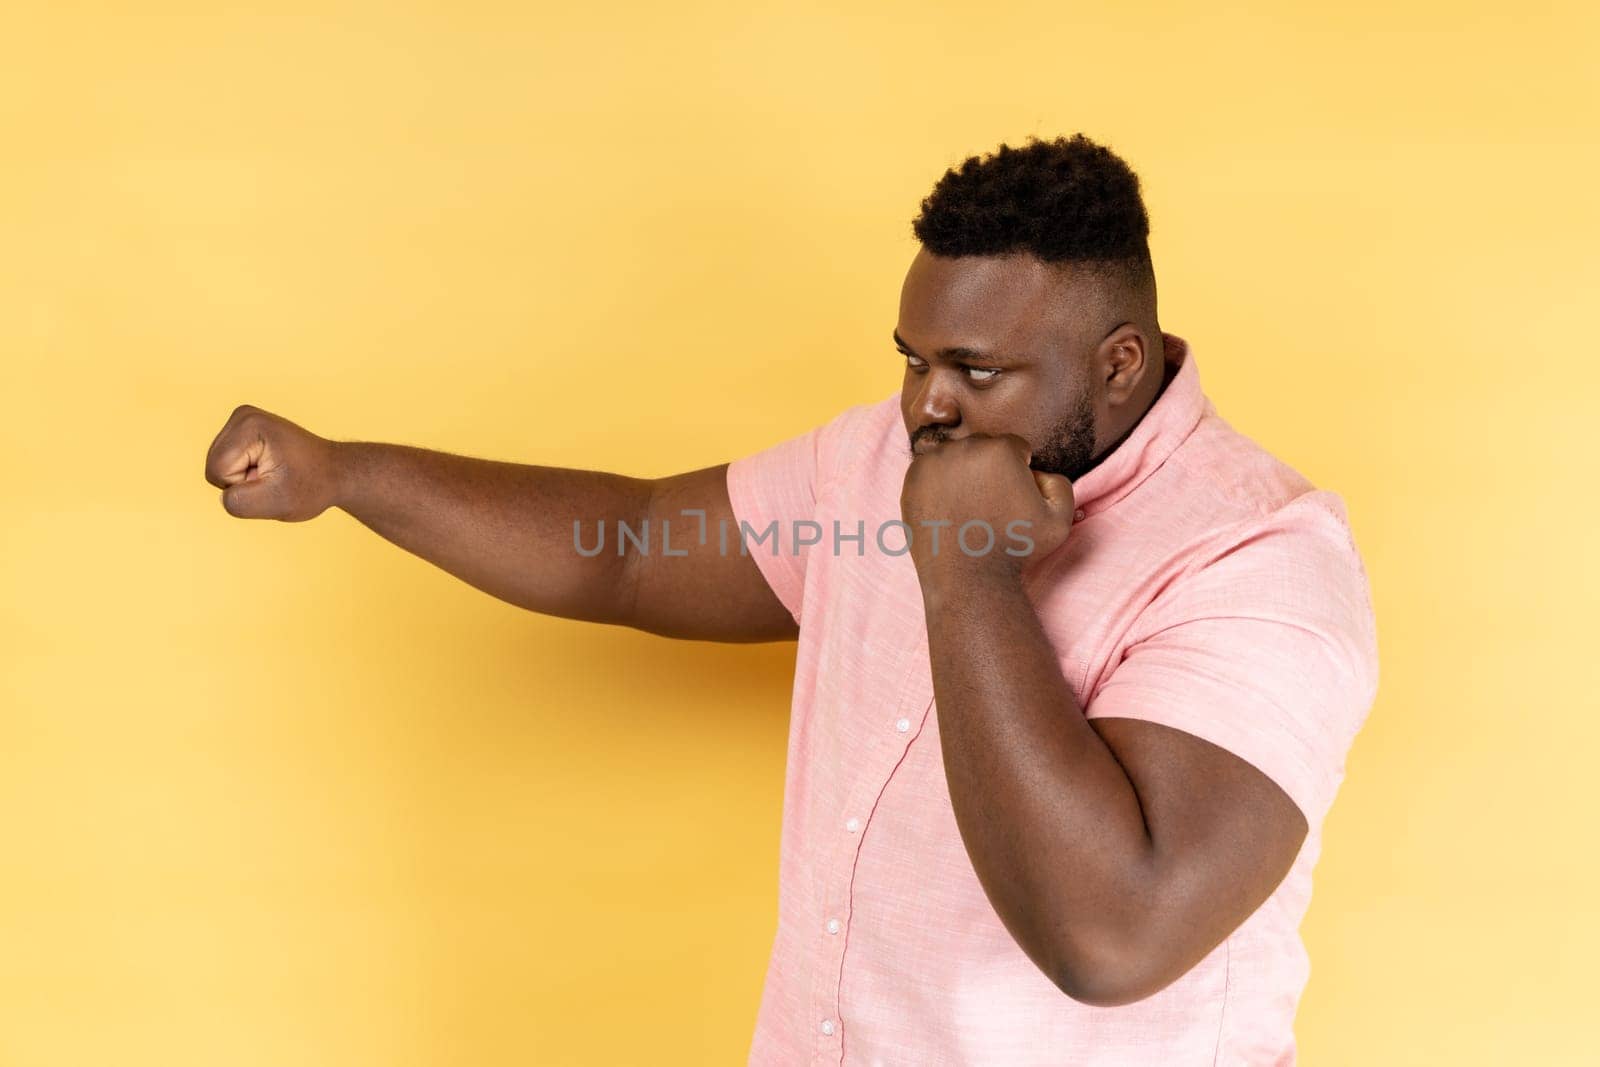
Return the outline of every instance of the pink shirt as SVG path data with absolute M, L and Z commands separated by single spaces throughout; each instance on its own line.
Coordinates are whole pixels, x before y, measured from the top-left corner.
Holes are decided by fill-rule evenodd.
M 1063 672 L 1087 715 L 1140 718 L 1178 728 L 1226 748 L 1269 775 L 1304 812 L 1311 831 L 1285 881 L 1227 940 L 1175 983 L 1139 1003 L 1109 1008 L 1085 1006 L 1065 996 L 1013 941 L 982 890 L 959 835 L 944 776 L 920 588 L 901 533 L 892 526 L 909 457 L 897 396 L 850 409 L 820 428 L 730 464 L 727 482 L 734 513 L 758 534 L 776 519 L 782 541 L 749 545 L 773 591 L 800 623 L 781 831 L 778 922 L 750 1053 L 751 1064 L 943 1065 L 1118 1064 L 1286 1064 L 1294 1062 L 1293 1017 L 1310 966 L 1297 930 L 1307 906 L 1322 821 L 1343 775 L 1344 756 L 1374 697 L 1377 683 L 1376 635 L 1366 576 L 1338 495 L 1319 489 L 1225 422 L 1204 394 L 1187 342 L 1168 334 L 1167 358 L 1179 371 L 1125 443 L 1074 484 L 1079 515 L 1066 544 L 1029 570 L 1028 589 Z

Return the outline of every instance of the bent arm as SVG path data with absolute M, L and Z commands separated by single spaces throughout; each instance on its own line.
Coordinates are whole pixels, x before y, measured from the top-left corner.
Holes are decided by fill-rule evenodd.
M 1153 994 L 1193 967 L 1263 903 L 1289 871 L 1309 828 L 1293 801 L 1262 772 L 1220 747 L 1176 729 L 1134 719 L 1086 719 L 1020 582 L 967 581 L 924 585 L 931 662 L 945 768 L 958 829 L 985 893 L 1021 948 L 1069 997 L 1098 1006 L 1122 1005 Z

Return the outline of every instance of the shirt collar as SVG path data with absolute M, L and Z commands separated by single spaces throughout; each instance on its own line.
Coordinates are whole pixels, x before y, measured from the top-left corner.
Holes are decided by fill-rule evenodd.
M 1119 446 L 1073 484 L 1075 505 L 1086 517 L 1109 508 L 1160 467 L 1195 428 L 1202 416 L 1214 410 L 1202 391 L 1193 354 L 1184 338 L 1163 332 L 1165 364 L 1177 367 L 1174 375 L 1126 439 Z

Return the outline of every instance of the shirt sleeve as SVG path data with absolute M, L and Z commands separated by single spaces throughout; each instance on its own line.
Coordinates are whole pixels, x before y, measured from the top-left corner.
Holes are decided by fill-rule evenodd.
M 1377 641 L 1367 578 L 1336 495 L 1314 490 L 1268 515 L 1243 523 L 1146 607 L 1130 631 L 1117 665 L 1087 703 L 1086 716 L 1138 718 L 1179 729 L 1222 747 L 1253 765 L 1283 789 L 1314 827 L 1324 816 L 1343 777 L 1345 756 L 1374 699 L 1377 685 Z
M 797 533 L 797 523 L 815 522 L 819 499 L 871 447 L 867 437 L 896 415 L 898 396 L 875 403 L 850 408 L 831 421 L 802 434 L 731 462 L 727 471 L 727 489 L 737 529 L 729 531 L 729 551 L 747 551 L 782 604 L 801 624 L 807 564 L 815 531 Z

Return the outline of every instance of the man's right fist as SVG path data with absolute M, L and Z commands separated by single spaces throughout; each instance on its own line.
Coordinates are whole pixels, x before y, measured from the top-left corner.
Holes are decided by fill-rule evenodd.
M 285 521 L 304 521 L 315 517 L 336 501 L 337 489 L 335 443 L 315 435 L 296 424 L 250 405 L 241 405 L 235 409 L 210 446 L 206 457 L 205 476 L 208 483 L 222 489 L 222 505 L 229 514 L 241 518 L 270 518 Z

